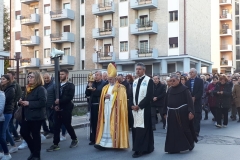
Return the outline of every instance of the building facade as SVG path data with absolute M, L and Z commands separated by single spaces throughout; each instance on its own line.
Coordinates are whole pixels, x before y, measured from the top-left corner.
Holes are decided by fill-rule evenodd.
M 205 72 L 212 72 L 211 53 L 211 24 L 211 6 L 208 0 L 193 0 L 189 1 L 183 0 L 105 0 L 89 0 L 86 4 L 85 10 L 86 18 L 86 28 L 91 29 L 85 32 L 86 42 L 86 53 L 94 53 L 85 55 L 87 63 L 86 66 L 87 69 L 96 68 L 106 68 L 109 62 L 114 62 L 118 70 L 129 71 L 134 71 L 135 64 L 138 62 L 145 62 L 148 74 L 167 73 L 178 71 L 189 72 L 190 68 L 195 67 L 200 73 L 205 66 Z
M 82 59 L 80 46 L 81 40 L 81 26 L 80 9 L 81 1 L 69 0 L 11 0 L 11 29 L 12 27 L 11 36 L 11 56 L 13 57 L 16 52 L 21 52 L 22 59 L 21 60 L 21 66 L 20 68 L 23 72 L 27 72 L 29 70 L 39 70 L 45 71 L 54 69 L 53 62 L 50 58 L 51 49 L 54 48 L 64 51 L 64 55 L 62 57 L 60 61 L 61 68 L 65 68 L 78 70 L 84 68 L 84 59 Z M 13 67 L 17 64 L 12 64 Z

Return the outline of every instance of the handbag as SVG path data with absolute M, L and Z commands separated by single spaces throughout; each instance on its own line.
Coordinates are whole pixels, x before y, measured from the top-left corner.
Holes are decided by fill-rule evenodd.
M 18 121 L 21 122 L 22 120 L 22 106 L 20 106 L 14 114 L 14 118 Z

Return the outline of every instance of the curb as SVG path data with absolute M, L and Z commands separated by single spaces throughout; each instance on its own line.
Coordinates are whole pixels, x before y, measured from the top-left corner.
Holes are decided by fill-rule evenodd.
M 86 126 L 90 126 L 90 122 L 86 122 L 84 123 L 80 123 L 72 125 L 74 129 L 83 128 L 88 127 Z

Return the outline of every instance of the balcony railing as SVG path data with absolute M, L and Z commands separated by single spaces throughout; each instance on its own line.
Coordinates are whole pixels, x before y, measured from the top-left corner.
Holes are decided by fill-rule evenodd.
M 35 2 L 39 2 L 39 0 L 20 0 L 22 4 L 23 3 L 26 4 L 30 4 Z
M 74 11 L 70 9 L 61 9 L 63 10 L 50 11 L 51 20 L 61 21 L 66 20 L 73 20 L 74 18 Z
M 38 24 L 40 20 L 40 18 L 39 14 L 32 14 L 29 16 L 21 16 L 21 24 L 24 25 L 29 25 Z
M 92 7 L 92 13 L 95 15 L 103 15 L 110 14 L 115 12 L 115 7 L 114 2 L 104 2 L 106 3 L 93 4 Z
M 108 28 L 96 28 L 92 30 L 92 34 L 94 39 L 101 39 L 110 38 L 114 38 L 115 36 L 115 29 L 114 27 L 110 27 Z
M 93 62 L 96 63 L 110 62 L 115 61 L 115 53 L 113 52 L 102 52 L 100 53 L 94 53 L 93 56 Z
M 219 0 L 219 4 L 222 5 L 231 5 L 232 4 L 232 0 Z
M 39 58 L 24 58 L 20 60 L 21 67 L 39 67 L 40 63 L 40 62 Z
M 20 41 L 22 46 L 36 46 L 40 44 L 40 37 L 38 36 L 32 36 L 28 37 L 21 37 Z
M 70 43 L 74 42 L 74 34 L 69 32 L 63 32 L 61 33 L 56 33 L 50 34 L 51 42 L 55 43 L 59 43 L 70 42 Z
M 220 51 L 232 51 L 232 45 L 220 45 Z
M 142 9 L 146 9 L 157 8 L 158 6 L 158 0 L 130 0 L 130 7 L 133 9 L 139 10 Z
M 158 32 L 158 27 L 157 23 L 156 23 L 152 21 L 148 21 L 143 23 L 139 23 L 139 22 L 140 21 L 138 20 L 135 21 L 138 22 L 138 23 L 133 24 L 132 23 L 130 27 L 131 31 L 131 34 L 157 34 Z
M 221 29 L 220 31 L 220 35 L 223 36 L 227 36 L 232 35 L 232 30 L 230 29 Z
M 220 20 L 228 20 L 232 19 L 232 14 L 228 13 L 226 14 L 224 14 L 220 15 Z
M 223 66 L 232 66 L 233 65 L 232 60 L 225 60 L 222 58 L 220 62 L 220 65 Z
M 145 58 L 150 59 L 154 59 L 158 57 L 158 50 L 154 48 L 144 48 L 146 49 L 141 49 L 131 50 L 131 57 L 130 55 L 131 59 Z

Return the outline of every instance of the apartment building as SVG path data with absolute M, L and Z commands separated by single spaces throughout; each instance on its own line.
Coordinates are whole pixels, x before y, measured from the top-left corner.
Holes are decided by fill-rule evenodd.
M 45 71 L 54 69 L 54 64 L 50 57 L 51 49 L 54 48 L 64 51 L 64 55 L 60 58 L 60 64 L 61 68 L 66 68 L 70 69 L 79 70 L 84 69 L 84 56 L 81 56 L 81 50 L 80 46 L 81 40 L 81 23 L 84 23 L 84 19 L 81 19 L 81 15 L 80 10 L 83 0 L 79 1 L 80 0 L 11 0 L 11 25 L 12 29 L 11 36 L 11 56 L 13 57 L 17 52 L 21 52 L 22 60 L 21 58 L 20 68 L 23 72 L 27 72 L 29 70 L 38 70 Z M 12 64 L 13 67 L 17 64 Z
M 148 74 L 163 73 L 169 73 L 177 71 L 189 72 L 190 68 L 195 67 L 200 73 L 204 67 L 205 72 L 212 72 L 211 51 L 211 3 L 207 0 L 166 0 L 88 0 L 85 5 L 86 23 L 85 27 L 92 30 L 86 30 L 86 52 L 91 54 L 85 54 L 87 63 L 86 66 L 87 69 L 96 68 L 106 68 L 109 62 L 114 62 L 119 71 L 134 71 L 135 64 L 138 62 L 145 62 Z

